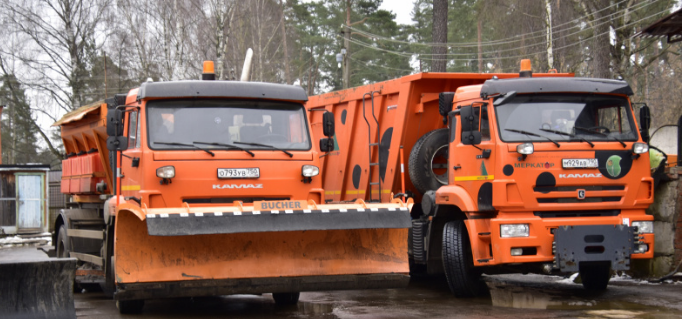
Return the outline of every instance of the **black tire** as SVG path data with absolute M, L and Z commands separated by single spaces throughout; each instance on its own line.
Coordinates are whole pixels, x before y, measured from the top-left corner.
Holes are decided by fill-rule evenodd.
M 293 305 L 297 304 L 300 296 L 300 292 L 296 292 L 294 293 L 273 293 L 272 296 L 276 304 L 282 306 Z
M 480 296 L 486 294 L 487 288 L 485 284 L 481 279 L 482 272 L 473 266 L 473 257 L 467 232 L 466 227 L 463 221 L 452 221 L 445 224 L 443 231 L 442 252 L 443 265 L 450 290 L 457 298 L 466 298 Z
M 70 258 L 71 247 L 70 246 L 70 242 L 67 235 L 67 229 L 65 225 L 62 225 L 59 229 L 56 245 L 56 257 L 61 258 Z M 72 290 L 74 293 L 78 293 L 82 291 L 82 288 L 76 283 L 75 278 L 72 286 Z
M 580 263 L 579 268 L 579 272 L 581 279 L 583 287 L 587 290 L 594 291 L 602 291 L 606 290 L 611 276 L 611 270 L 609 262 L 604 262 L 602 263 Z
M 121 314 L 134 314 L 141 313 L 144 306 L 144 300 L 117 300 L 116 305 L 119 310 L 120 315 Z
M 448 149 L 448 129 L 443 128 L 431 131 L 422 136 L 413 147 L 409 157 L 408 166 L 408 172 L 412 183 L 418 191 L 422 194 L 430 190 L 436 190 L 440 187 L 448 183 L 448 169 L 447 165 Z M 434 164 L 439 165 L 434 168 Z

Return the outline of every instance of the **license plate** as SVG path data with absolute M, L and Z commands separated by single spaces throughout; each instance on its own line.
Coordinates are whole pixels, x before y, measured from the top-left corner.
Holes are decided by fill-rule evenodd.
M 562 167 L 565 168 L 598 168 L 598 159 L 594 158 L 592 159 L 562 159 Z
M 259 178 L 259 168 L 219 168 L 217 172 L 218 179 L 237 179 L 244 178 L 242 179 L 251 178 Z

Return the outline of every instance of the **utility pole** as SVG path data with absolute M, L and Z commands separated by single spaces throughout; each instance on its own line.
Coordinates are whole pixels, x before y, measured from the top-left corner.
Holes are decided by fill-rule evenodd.
M 547 50 L 548 68 L 549 70 L 554 69 L 553 64 L 553 52 L 552 41 L 553 43 L 552 34 L 551 4 L 551 0 L 545 0 L 546 8 L 546 19 L 547 33 L 546 37 L 547 43 Z

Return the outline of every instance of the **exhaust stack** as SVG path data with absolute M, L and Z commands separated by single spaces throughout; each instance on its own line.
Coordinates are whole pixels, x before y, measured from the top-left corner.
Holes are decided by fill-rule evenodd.
M 246 56 L 245 58 L 241 76 L 240 81 L 249 81 L 250 75 L 251 64 L 252 64 L 253 51 L 250 47 L 246 52 Z

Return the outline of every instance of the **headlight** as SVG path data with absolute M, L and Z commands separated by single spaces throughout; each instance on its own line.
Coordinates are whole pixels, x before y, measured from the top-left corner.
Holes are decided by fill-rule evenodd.
M 157 169 L 156 172 L 157 177 L 167 179 L 174 178 L 175 176 L 175 171 L 174 166 L 165 166 Z
M 310 177 L 317 176 L 319 173 L 319 168 L 313 165 L 303 165 L 302 168 L 302 175 L 305 177 Z
M 649 146 L 646 144 L 637 142 L 633 144 L 632 151 L 635 154 L 641 154 L 645 153 L 649 151 Z
M 518 153 L 524 155 L 528 155 L 533 154 L 534 150 L 534 147 L 532 143 L 522 143 L 524 144 L 517 145 L 517 147 L 516 149 Z
M 632 227 L 637 227 L 638 231 L 638 233 L 654 233 L 653 221 L 633 221 L 631 224 Z
M 504 224 L 500 226 L 501 238 L 520 237 L 529 237 L 529 224 Z

